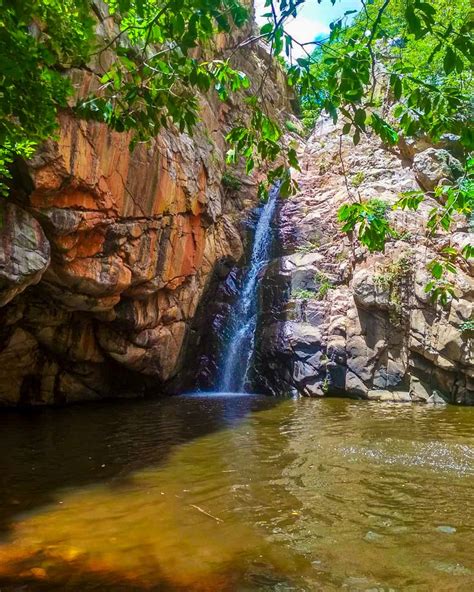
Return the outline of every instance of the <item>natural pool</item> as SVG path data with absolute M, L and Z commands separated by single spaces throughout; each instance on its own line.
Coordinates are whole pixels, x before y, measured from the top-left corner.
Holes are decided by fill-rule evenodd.
M 280 399 L 249 395 L 243 396 L 186 396 L 150 401 L 124 402 L 21 414 L 7 413 L 0 416 L 0 591 L 214 591 L 466 591 L 474 589 L 474 408 L 395 405 L 336 399 Z

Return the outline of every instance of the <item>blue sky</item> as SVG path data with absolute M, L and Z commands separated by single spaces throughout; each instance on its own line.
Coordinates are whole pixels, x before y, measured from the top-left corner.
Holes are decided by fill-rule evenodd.
M 329 23 L 343 16 L 346 11 L 351 10 L 358 10 L 362 7 L 360 0 L 337 0 L 333 7 L 330 0 L 322 0 L 321 4 L 318 4 L 317 0 L 307 0 L 303 6 L 299 9 L 297 17 L 287 22 L 285 29 L 298 41 L 302 43 L 312 41 L 316 38 L 320 38 L 329 33 Z M 256 9 L 257 21 L 260 15 L 269 11 L 264 6 L 264 0 L 256 0 Z M 303 51 L 297 51 L 295 47 L 294 58 L 303 55 Z

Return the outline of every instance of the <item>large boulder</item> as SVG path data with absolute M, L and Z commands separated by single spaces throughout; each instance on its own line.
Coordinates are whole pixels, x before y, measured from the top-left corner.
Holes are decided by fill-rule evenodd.
M 417 180 L 422 188 L 427 191 L 433 191 L 442 182 L 450 183 L 455 179 L 462 175 L 463 171 L 461 163 L 445 149 L 437 149 L 432 147 L 415 155 L 413 161 L 413 168 Z
M 50 263 L 50 245 L 40 225 L 33 216 L 13 203 L 4 202 L 0 204 L 0 307 L 5 305 L 30 285 L 38 283 Z

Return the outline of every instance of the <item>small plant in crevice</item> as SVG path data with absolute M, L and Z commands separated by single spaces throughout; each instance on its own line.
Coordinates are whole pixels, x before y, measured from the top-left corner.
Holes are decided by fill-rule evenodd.
M 321 386 L 321 388 L 324 394 L 328 394 L 329 393 L 330 383 L 330 379 L 327 373 L 323 380 Z
M 463 335 L 464 334 L 474 333 L 474 317 L 472 317 L 472 318 L 468 320 L 463 322 L 460 326 L 460 331 Z
M 294 298 L 300 300 L 314 300 L 316 297 L 316 293 L 313 291 L 305 289 L 299 289 L 301 288 L 293 290 L 292 289 L 291 296 Z
M 326 353 L 323 353 L 321 356 L 320 363 L 321 365 L 326 366 L 330 361 L 330 359 Z
M 363 171 L 358 171 L 353 177 L 351 180 L 351 183 L 353 187 L 358 188 L 362 184 L 365 179 L 365 175 Z
M 236 191 L 240 189 L 242 185 L 241 180 L 234 175 L 228 171 L 225 171 L 222 176 L 221 182 L 224 187 L 228 189 Z
M 323 300 L 331 289 L 335 287 L 327 275 L 321 272 L 317 272 L 315 275 L 315 283 L 319 286 L 315 296 L 317 300 Z
M 350 254 L 348 250 L 344 249 L 343 250 L 338 252 L 335 256 L 335 261 L 338 263 L 340 263 L 347 260 L 350 256 Z
M 404 253 L 397 261 L 393 261 L 384 268 L 381 273 L 374 275 L 374 283 L 389 294 L 389 318 L 391 323 L 395 326 L 399 326 L 403 318 L 403 303 L 408 291 L 407 288 L 407 283 L 412 271 L 411 266 L 411 253 Z
M 298 135 L 301 135 L 301 132 L 299 128 L 294 122 L 290 120 L 286 120 L 285 122 L 285 126 L 288 131 L 294 133 Z
M 409 231 L 405 230 L 401 232 L 396 229 L 392 228 L 392 237 L 396 240 L 398 240 L 406 242 L 410 242 L 413 237 L 413 234 Z
M 321 244 L 319 240 L 316 240 L 312 241 L 308 241 L 305 243 L 296 247 L 295 252 L 301 254 L 306 254 L 311 253 L 317 250 L 321 245 Z

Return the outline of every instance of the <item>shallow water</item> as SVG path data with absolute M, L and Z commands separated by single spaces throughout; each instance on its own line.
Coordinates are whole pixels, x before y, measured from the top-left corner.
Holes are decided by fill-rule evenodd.
M 0 416 L 0 591 L 207 591 L 426 591 L 466 591 L 474 589 L 474 521 L 473 510 L 474 462 L 474 408 L 435 408 L 339 400 L 278 399 L 227 394 L 223 396 L 184 396 L 165 400 L 117 403 L 46 411 L 25 415 L 9 413 Z

